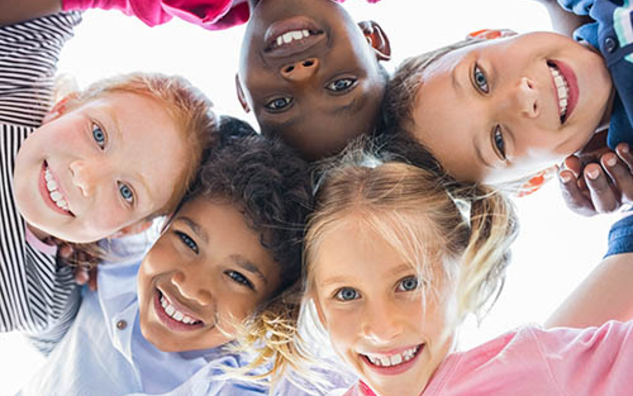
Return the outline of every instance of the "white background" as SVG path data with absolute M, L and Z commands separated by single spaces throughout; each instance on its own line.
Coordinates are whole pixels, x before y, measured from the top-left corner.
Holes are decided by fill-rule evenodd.
M 63 53 L 60 70 L 75 77 L 81 87 L 104 76 L 136 70 L 156 70 L 184 75 L 201 88 L 214 100 L 218 111 L 253 120 L 245 115 L 237 102 L 233 84 L 243 26 L 220 32 L 211 32 L 177 21 L 151 29 L 134 19 L 126 17 L 116 11 L 93 11 L 85 13 L 84 22 L 76 29 L 76 37 L 69 42 Z M 468 322 L 462 333 L 462 346 L 473 346 L 518 325 L 543 321 L 600 260 L 605 251 L 608 227 L 615 220 L 613 216 L 586 219 L 573 214 L 564 207 L 558 190 L 557 181 L 553 181 L 536 194 L 517 200 L 522 224 L 521 236 L 514 249 L 514 260 L 508 272 L 506 287 L 495 307 L 479 328 Z M 530 0 L 452 0 L 448 1 L 416 0 L 384 0 L 374 6 L 361 0 L 350 0 L 344 5 L 357 20 L 372 19 L 379 22 L 390 36 L 394 58 L 390 70 L 405 57 L 462 39 L 467 33 L 484 28 L 511 28 L 519 32 L 550 29 L 549 17 L 541 6 Z M 1 334 L 0 339 L 0 395 L 13 395 L 44 361 L 15 334 Z M 455 116 L 459 116 L 459 109 L 455 108 Z

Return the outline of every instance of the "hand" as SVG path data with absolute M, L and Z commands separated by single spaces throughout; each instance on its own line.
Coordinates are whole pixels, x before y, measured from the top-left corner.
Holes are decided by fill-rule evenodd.
M 83 285 L 87 284 L 90 290 L 95 291 L 97 290 L 97 264 L 99 260 L 85 251 L 77 249 L 76 246 L 56 239 L 54 242 L 58 247 L 58 261 L 60 261 L 62 265 L 68 265 L 74 267 L 75 281 L 78 285 Z
M 630 151 L 630 147 L 625 143 L 621 143 L 616 148 L 616 152 L 610 151 L 603 151 L 599 153 L 597 163 L 585 154 L 579 156 L 575 155 L 568 157 L 565 161 L 565 168 L 559 172 L 560 185 L 566 205 L 574 212 L 586 216 L 591 216 L 601 213 L 609 213 L 617 210 L 624 204 L 633 203 L 633 156 Z

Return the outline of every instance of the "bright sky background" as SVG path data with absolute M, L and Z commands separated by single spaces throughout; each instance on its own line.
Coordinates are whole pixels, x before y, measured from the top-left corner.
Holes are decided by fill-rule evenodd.
M 522 226 L 521 236 L 515 246 L 513 262 L 509 269 L 506 286 L 497 304 L 479 328 L 468 322 L 461 335 L 462 347 L 473 346 L 522 324 L 543 322 L 558 305 L 600 260 L 605 251 L 607 232 L 615 217 L 609 216 L 587 219 L 573 214 L 563 205 L 556 181 L 531 196 L 517 200 Z M 184 75 L 206 92 L 213 99 L 218 111 L 254 121 L 243 113 L 234 93 L 234 79 L 243 27 L 212 33 L 176 20 L 152 30 L 136 20 L 115 12 L 92 11 L 85 14 L 83 23 L 77 28 L 75 38 L 69 42 L 63 53 L 60 70 L 75 77 L 81 87 L 102 77 L 135 70 L 153 70 Z M 550 29 L 549 17 L 539 4 L 530 0 L 454 0 L 448 1 L 384 0 L 374 6 L 361 0 L 349 0 L 345 5 L 357 21 L 372 19 L 378 22 L 390 36 L 394 58 L 387 68 L 391 70 L 405 57 L 462 39 L 467 33 L 484 28 L 511 28 L 519 32 Z M 0 339 L 0 396 L 14 394 L 33 374 L 43 362 L 42 358 L 27 346 L 18 334 L 1 334 Z

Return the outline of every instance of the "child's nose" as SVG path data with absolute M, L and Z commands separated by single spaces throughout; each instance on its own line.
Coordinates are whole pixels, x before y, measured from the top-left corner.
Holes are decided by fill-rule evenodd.
M 386 344 L 395 339 L 400 334 L 402 329 L 397 314 L 394 310 L 389 309 L 388 305 L 382 304 L 374 304 L 364 316 L 365 318 L 363 328 L 364 335 L 373 342 L 378 344 L 382 343 Z
M 84 160 L 74 160 L 69 165 L 71 175 L 73 184 L 79 188 L 83 196 L 87 197 L 92 195 L 95 191 L 96 187 L 106 171 L 105 165 L 100 163 L 96 163 Z
M 205 277 L 196 276 L 188 271 L 179 271 L 174 273 L 171 279 L 172 284 L 178 289 L 182 296 L 203 306 L 207 306 L 211 304 L 213 300 L 210 292 L 197 281 Z
M 314 75 L 318 69 L 319 65 L 319 60 L 316 58 L 309 58 L 287 65 L 283 66 L 280 71 L 282 76 L 287 79 L 291 81 L 302 81 L 308 79 Z
M 537 118 L 540 113 L 539 93 L 534 82 L 526 77 L 522 77 L 515 91 L 515 98 L 517 106 L 521 116 L 527 118 Z

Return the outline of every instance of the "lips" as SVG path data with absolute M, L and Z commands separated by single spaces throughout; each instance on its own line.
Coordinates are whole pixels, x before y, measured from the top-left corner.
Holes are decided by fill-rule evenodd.
M 47 206 L 57 213 L 70 217 L 74 217 L 74 214 L 70 211 L 69 204 L 67 197 L 61 186 L 59 179 L 55 173 L 51 170 L 46 161 L 44 161 L 41 168 L 38 183 L 38 189 L 43 200 Z
M 555 60 L 548 61 L 548 66 L 555 68 L 563 79 L 566 87 L 566 107 L 565 114 L 561 116 L 561 123 L 565 123 L 570 117 L 577 104 L 579 96 L 579 90 L 576 76 L 571 67 L 563 62 Z M 561 112 L 560 103 L 560 99 L 557 86 L 554 80 L 554 87 L 556 91 L 558 107 Z
M 170 330 L 179 332 L 188 331 L 193 331 L 205 327 L 205 323 L 194 314 L 187 308 L 172 297 L 162 293 L 162 292 L 156 288 L 154 298 L 154 309 L 161 323 Z
M 267 30 L 264 37 L 266 47 L 264 51 L 268 56 L 275 58 L 284 58 L 299 54 L 327 39 L 327 35 L 315 22 L 308 18 L 304 17 L 292 17 L 273 23 Z
M 413 366 L 418 359 L 425 346 L 424 343 L 416 346 L 395 350 L 388 353 L 374 354 L 360 354 L 361 358 L 370 369 L 375 372 L 382 375 L 397 375 L 407 371 Z

